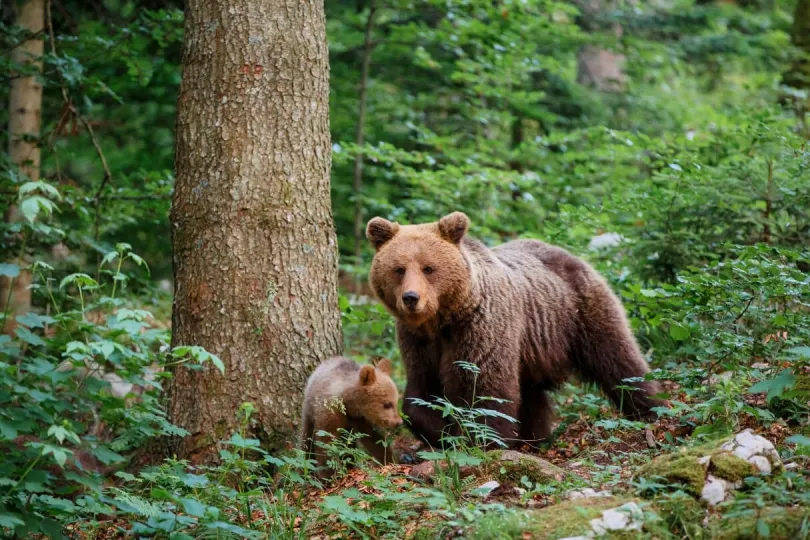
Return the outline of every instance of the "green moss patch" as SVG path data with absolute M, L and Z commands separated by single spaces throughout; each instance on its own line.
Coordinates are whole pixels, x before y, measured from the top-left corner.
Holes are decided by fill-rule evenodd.
M 756 473 L 756 468 L 746 461 L 725 450 L 705 446 L 684 450 L 677 453 L 660 456 L 642 467 L 636 477 L 662 477 L 671 483 L 683 484 L 686 490 L 695 495 L 700 495 L 703 489 L 708 472 L 719 478 L 732 482 L 737 482 Z
M 743 480 L 746 476 L 751 476 L 757 473 L 756 467 L 750 463 L 728 452 L 719 452 L 711 457 L 710 471 L 715 476 L 731 482 L 737 482 Z
M 764 537 L 758 530 L 758 521 L 765 523 L 759 525 L 760 531 L 767 526 L 768 538 L 774 540 L 787 540 L 801 537 L 799 533 L 803 530 L 805 523 L 810 523 L 810 509 L 804 508 L 791 508 L 769 507 L 756 514 L 748 515 L 736 515 L 732 518 L 721 519 L 712 523 L 709 537 L 715 540 L 734 540 L 757 539 Z
M 543 509 L 527 512 L 526 531 L 530 531 L 534 538 L 561 538 L 584 535 L 591 531 L 590 520 L 601 517 L 603 511 L 615 508 L 634 500 L 629 498 L 615 497 L 604 497 L 572 500 L 566 501 Z M 628 531 L 633 537 L 637 537 L 639 531 Z

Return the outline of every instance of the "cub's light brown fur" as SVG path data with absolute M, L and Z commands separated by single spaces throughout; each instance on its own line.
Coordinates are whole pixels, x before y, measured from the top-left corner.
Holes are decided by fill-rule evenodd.
M 398 390 L 390 377 L 391 363 L 385 359 L 374 365 L 361 365 L 346 357 L 334 357 L 321 364 L 311 375 L 306 386 L 302 417 L 302 428 L 299 446 L 307 452 L 308 457 L 314 456 L 319 466 L 324 466 L 327 458 L 323 450 L 315 442 L 328 442 L 342 428 L 367 435 L 358 441 L 375 459 L 384 464 L 393 462 L 391 452 L 380 444 L 381 439 L 374 428 L 391 429 L 403 424 L 397 408 Z M 327 432 L 330 436 L 316 435 L 320 431 Z
M 497 418 L 487 420 L 507 442 L 544 440 L 551 435 L 553 410 L 547 393 L 574 373 L 600 384 L 612 401 L 631 417 L 649 417 L 651 408 L 665 403 L 651 397 L 659 391 L 656 382 L 633 383 L 635 391 L 622 391 L 623 378 L 642 377 L 649 370 L 629 327 L 623 307 L 602 277 L 588 264 L 560 248 L 533 240 L 516 240 L 491 248 L 467 236 L 468 217 L 457 211 L 434 223 L 402 226 L 378 217 L 368 221 L 367 236 L 377 251 L 371 268 L 370 283 L 376 295 L 397 318 L 397 335 L 408 378 L 403 407 L 416 434 L 436 446 L 448 426 L 440 413 L 412 404 L 412 397 L 427 400 L 440 395 L 459 405 L 471 403 L 473 387 L 472 374 L 454 364 L 459 361 L 471 362 L 480 368 L 475 395 L 507 399 L 510 403 L 485 402 L 482 406 L 494 408 L 520 421 L 516 424 Z

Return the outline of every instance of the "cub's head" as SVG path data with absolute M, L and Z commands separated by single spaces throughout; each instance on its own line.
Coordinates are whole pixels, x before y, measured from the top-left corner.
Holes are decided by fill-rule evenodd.
M 356 388 L 353 393 L 353 402 L 356 409 L 355 413 L 361 415 L 373 425 L 378 427 L 391 429 L 401 425 L 402 421 L 397 408 L 398 398 L 398 391 L 390 376 L 392 367 L 389 360 L 383 359 L 375 365 L 363 365 L 360 370 Z
M 367 224 L 366 235 L 376 250 L 370 273 L 370 283 L 376 295 L 399 320 L 412 327 L 418 327 L 432 320 L 443 310 L 454 310 L 470 292 L 470 271 L 461 251 L 461 243 L 467 231 L 469 221 L 466 215 L 460 212 L 454 212 L 433 223 L 402 226 L 379 217 L 372 218 Z

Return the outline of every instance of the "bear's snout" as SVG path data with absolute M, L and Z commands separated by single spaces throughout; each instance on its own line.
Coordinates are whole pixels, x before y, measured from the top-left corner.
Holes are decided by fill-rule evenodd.
M 420 297 L 418 293 L 414 291 L 406 291 L 402 296 L 403 303 L 409 310 L 413 311 L 417 307 Z

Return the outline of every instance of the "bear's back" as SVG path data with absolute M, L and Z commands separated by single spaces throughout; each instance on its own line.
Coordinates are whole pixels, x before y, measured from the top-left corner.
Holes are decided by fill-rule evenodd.
M 314 405 L 333 398 L 340 397 L 354 382 L 358 376 L 360 366 L 352 360 L 344 357 L 333 357 L 320 364 L 311 375 L 308 381 L 305 392 L 305 400 Z
M 507 242 L 491 248 L 492 253 L 506 266 L 513 272 L 519 275 L 550 280 L 555 282 L 559 280 L 576 295 L 584 293 L 588 284 L 592 270 L 585 262 L 559 247 L 548 244 L 538 240 L 526 239 L 520 239 Z

